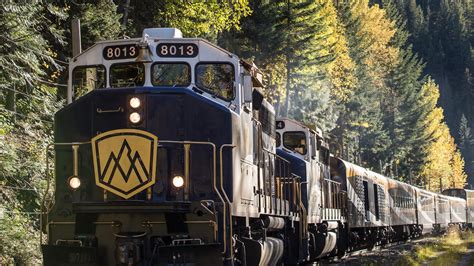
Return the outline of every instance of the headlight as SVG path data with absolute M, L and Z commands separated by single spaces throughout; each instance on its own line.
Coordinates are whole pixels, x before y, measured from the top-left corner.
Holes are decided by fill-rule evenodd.
M 130 114 L 129 118 L 131 122 L 135 124 L 139 122 L 140 122 L 141 118 L 139 113 L 135 112 L 134 112 Z
M 184 181 L 183 177 L 179 176 L 175 176 L 172 181 L 173 185 L 177 188 L 179 188 L 183 186 L 184 185 Z
M 131 97 L 129 104 L 130 102 L 130 106 L 133 108 L 137 108 L 140 107 L 141 103 L 139 98 L 135 97 L 133 97 L 132 99 Z
M 70 177 L 68 183 L 71 189 L 75 190 L 79 188 L 81 184 L 81 180 L 78 177 L 74 176 L 72 177 Z

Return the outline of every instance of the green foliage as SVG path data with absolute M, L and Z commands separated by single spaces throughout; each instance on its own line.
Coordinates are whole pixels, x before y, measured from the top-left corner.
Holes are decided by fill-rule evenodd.
M 460 120 L 458 134 L 460 147 L 462 150 L 470 148 L 472 144 L 474 144 L 473 138 L 472 136 L 471 129 L 469 126 L 468 121 L 465 115 L 463 113 Z
M 292 117 L 310 124 L 316 124 L 324 129 L 332 129 L 338 114 L 336 102 L 340 102 L 346 99 L 354 85 L 354 77 L 352 73 L 353 63 L 349 56 L 345 43 L 344 34 L 332 2 L 323 1 L 253 1 L 249 4 L 253 11 L 251 15 L 243 19 L 241 25 L 241 30 L 234 30 L 223 34 L 219 40 L 221 45 L 245 58 L 255 62 L 266 74 L 266 93 L 275 104 L 278 115 Z
M 27 216 L 19 212 L 13 211 L 10 213 L 5 214 L 4 219 L 0 220 L 0 233 L 2 236 L 0 239 L 0 263 L 3 265 L 41 265 L 41 262 L 39 246 L 38 232 L 34 225 L 32 222 L 35 218 Z M 6 207 L 2 204 L 0 204 L 0 208 Z
M 81 7 L 81 11 L 78 15 L 81 21 L 81 30 L 82 38 L 84 41 L 84 48 L 86 48 L 98 41 L 106 40 L 117 39 L 123 31 L 120 21 L 122 15 L 117 12 L 117 7 L 111 0 L 100 0 L 93 4 L 89 3 Z
M 175 27 L 180 29 L 186 37 L 200 37 L 214 40 L 220 32 L 234 28 L 238 29 L 241 18 L 250 14 L 247 0 L 241 1 L 219 1 L 215 0 L 207 1 L 181 1 L 177 0 L 163 1 L 132 1 L 130 9 L 132 20 L 128 31 L 134 35 L 140 34 L 143 29 L 148 27 Z
M 474 1 L 452 0 L 429 1 L 415 0 L 386 1 L 394 5 L 407 22 L 407 29 L 410 33 L 408 39 L 413 45 L 413 50 L 421 56 L 427 62 L 425 72 L 430 74 L 439 84 L 442 92 L 439 103 L 445 110 L 446 122 L 450 126 L 452 134 L 456 133 L 461 112 L 466 114 L 466 119 L 471 123 L 474 119 L 474 109 L 471 103 L 474 99 L 474 85 L 470 74 L 474 66 L 473 48 L 474 40 Z M 472 185 L 474 174 L 474 170 L 471 159 L 466 161 L 466 166 Z M 465 158 L 474 158 L 472 151 L 463 149 L 463 154 Z M 461 143 L 458 137 L 457 142 Z
M 0 202 L 0 208 L 5 210 L 5 218 L 0 220 L 0 231 L 2 236 L 0 240 L 0 264 L 40 264 L 38 215 L 33 213 L 40 211 L 39 201 L 40 195 L 44 189 L 45 157 L 46 145 L 51 142 L 52 124 L 52 115 L 57 109 L 61 103 L 56 100 L 56 89 L 45 85 L 55 81 L 61 68 L 55 58 L 56 54 L 51 47 L 50 39 L 55 39 L 54 43 L 62 43 L 62 31 L 55 27 L 52 18 L 61 20 L 63 15 L 57 7 L 46 3 L 39 3 L 31 5 L 9 4 L 0 6 L 0 38 L 4 41 L 0 42 L 0 62 L 3 66 L 0 70 Z
M 462 186 L 464 178 L 464 162 L 457 149 L 448 127 L 459 128 L 458 142 L 465 158 L 472 158 L 472 138 L 469 125 L 474 119 L 474 87 L 473 77 L 474 7 L 472 1 L 452 0 L 428 1 L 417 0 L 345 1 L 306 0 L 198 1 L 136 1 L 71 1 L 38 2 L 30 5 L 6 4 L 0 6 L 0 109 L 0 207 L 7 210 L 6 219 L 0 220 L 0 264 L 38 264 L 40 257 L 36 239 L 39 234 L 37 216 L 27 214 L 40 211 L 39 201 L 45 187 L 46 144 L 52 142 L 52 115 L 62 104 L 64 92 L 48 85 L 66 82 L 66 72 L 61 65 L 71 57 L 70 28 L 72 18 L 81 18 L 83 50 L 98 41 L 118 38 L 122 35 L 137 36 L 147 27 L 175 27 L 181 29 L 186 37 L 200 37 L 212 40 L 243 58 L 253 61 L 264 71 L 266 84 L 265 93 L 274 104 L 280 116 L 288 116 L 331 132 L 336 155 L 390 175 L 422 183 L 429 179 L 434 189 L 439 187 L 439 175 L 446 179 L 445 185 Z M 446 110 L 447 125 L 444 121 L 443 109 L 438 106 L 439 90 L 434 80 L 428 77 L 427 72 L 441 84 L 442 91 L 440 103 Z M 465 168 L 473 172 L 472 160 L 467 159 Z

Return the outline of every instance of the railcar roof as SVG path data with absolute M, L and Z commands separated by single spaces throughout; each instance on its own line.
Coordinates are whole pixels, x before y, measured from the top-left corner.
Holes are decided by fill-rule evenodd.
M 380 174 L 360 166 L 346 161 L 337 157 L 332 157 L 338 160 L 343 163 L 346 169 L 346 177 L 350 177 L 358 175 L 368 177 L 373 179 L 377 179 L 380 182 L 386 182 L 384 181 L 394 182 L 400 185 L 405 186 L 409 186 L 415 188 L 415 187 L 411 185 Z

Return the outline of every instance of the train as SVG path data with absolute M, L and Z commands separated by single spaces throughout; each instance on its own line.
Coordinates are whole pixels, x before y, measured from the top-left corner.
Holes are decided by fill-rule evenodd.
M 332 155 L 328 139 L 320 129 L 288 118 L 276 117 L 275 109 L 263 94 L 263 74 L 255 65 L 212 43 L 200 38 L 183 38 L 181 31 L 174 28 L 148 28 L 143 30 L 142 37 L 98 42 L 70 60 L 68 84 L 68 104 L 54 115 L 54 142 L 47 147 L 54 156 L 54 175 L 46 177 L 54 197 L 42 199 L 43 213 L 40 224 L 47 238 L 41 240 L 44 265 L 296 265 L 310 263 L 329 257 L 342 256 L 351 251 L 418 237 L 424 234 L 443 231 L 450 227 L 471 228 L 474 218 L 474 191 L 450 188 L 439 195 L 376 173 Z

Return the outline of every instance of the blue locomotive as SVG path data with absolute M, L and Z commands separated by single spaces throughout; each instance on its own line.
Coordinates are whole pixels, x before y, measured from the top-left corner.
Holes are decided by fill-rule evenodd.
M 321 131 L 292 120 L 283 118 L 276 120 L 274 108 L 262 94 L 262 74 L 256 66 L 205 40 L 197 38 L 183 38 L 180 30 L 169 28 L 153 28 L 144 30 L 141 38 L 99 42 L 72 59 L 69 67 L 68 104 L 55 115 L 54 151 L 55 155 L 54 181 L 54 199 L 44 199 L 45 216 L 41 220 L 48 239 L 42 246 L 45 265 L 267 265 L 306 263 L 330 256 L 341 256 L 352 249 L 386 243 L 394 240 L 418 236 L 429 228 L 442 229 L 452 224 L 464 227 L 468 222 L 459 213 L 457 221 L 439 220 L 441 215 L 431 218 L 436 212 L 420 214 L 426 204 L 434 204 L 438 198 L 447 202 L 443 210 L 449 214 L 456 202 L 463 204 L 466 200 L 422 191 L 331 156 L 328 144 Z M 432 198 L 418 200 L 422 192 Z

